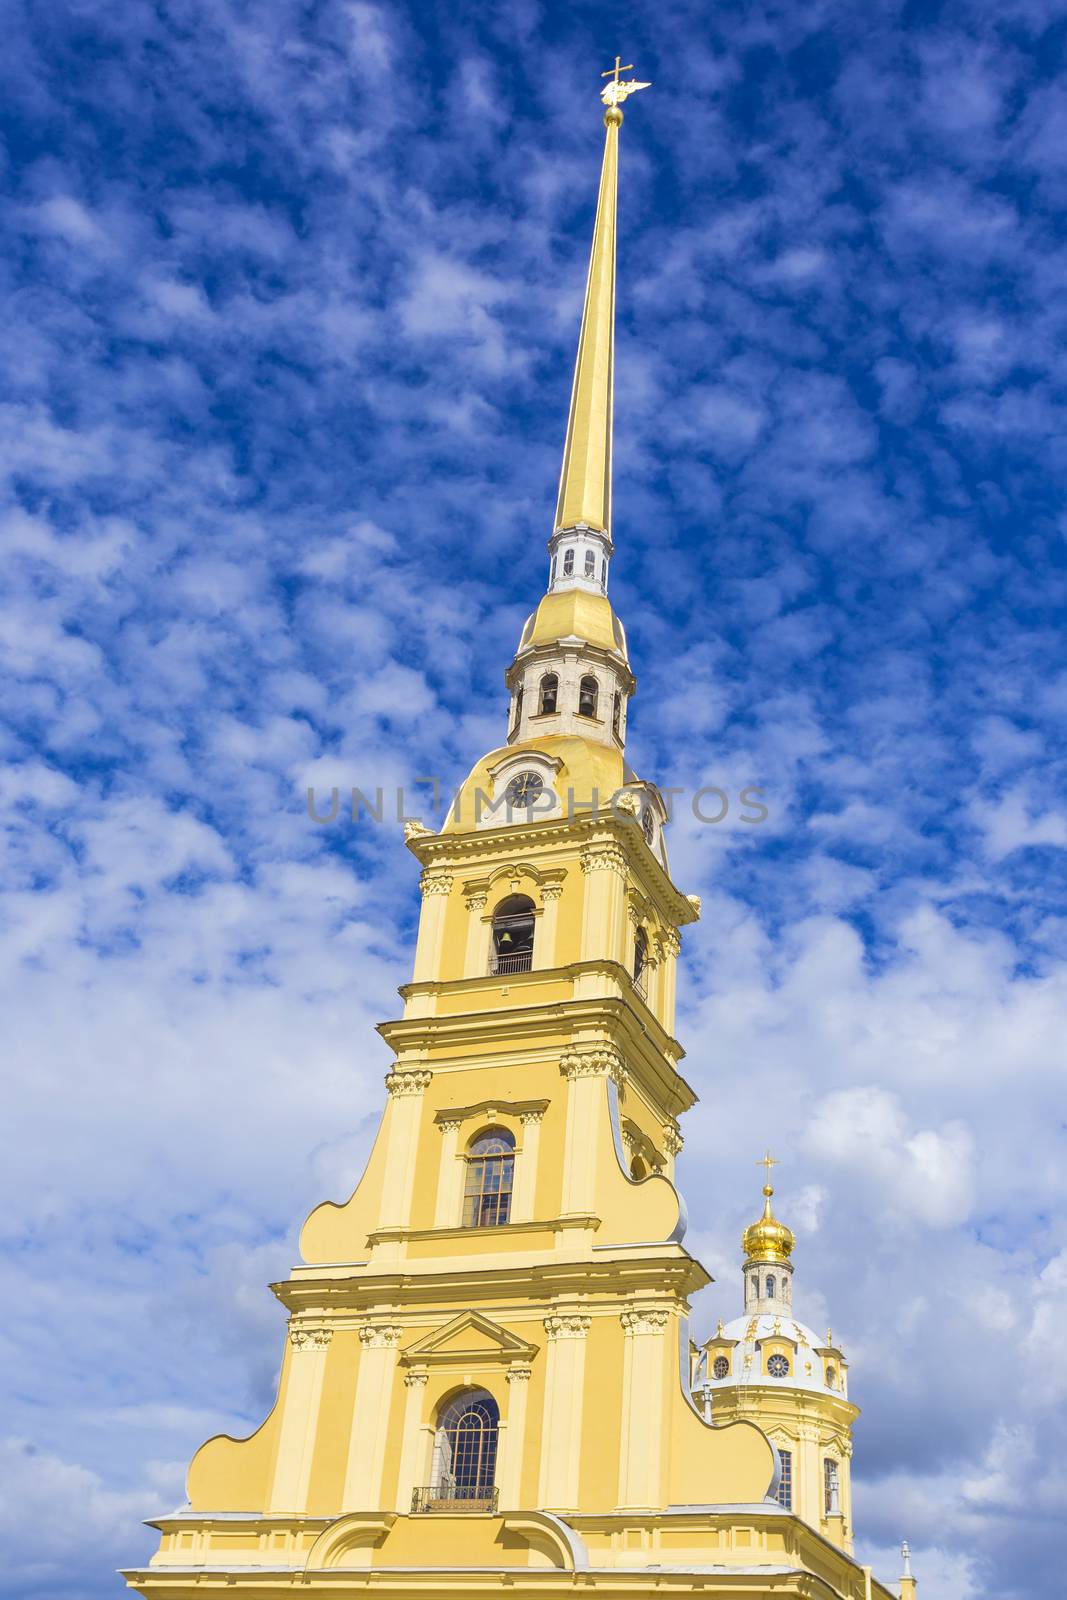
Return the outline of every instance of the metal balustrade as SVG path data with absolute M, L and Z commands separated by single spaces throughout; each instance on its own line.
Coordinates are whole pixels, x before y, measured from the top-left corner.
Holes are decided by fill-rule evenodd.
M 532 949 L 527 949 L 508 954 L 493 953 L 490 966 L 490 975 L 498 975 L 530 971 L 532 967 Z
M 499 1490 L 496 1486 L 479 1486 L 467 1487 L 455 1484 L 443 1484 L 438 1486 L 414 1488 L 412 1499 L 412 1513 L 493 1513 L 497 1510 Z

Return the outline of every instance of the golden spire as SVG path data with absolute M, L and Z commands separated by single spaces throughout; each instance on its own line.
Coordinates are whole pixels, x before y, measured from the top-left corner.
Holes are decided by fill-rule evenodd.
M 765 1200 L 763 1213 L 760 1219 L 745 1229 L 742 1238 L 742 1247 L 748 1259 L 769 1262 L 786 1262 L 795 1244 L 795 1237 L 791 1229 L 773 1216 L 771 1202 L 774 1191 L 772 1185 L 768 1182 L 762 1187 Z M 764 1166 L 768 1177 L 773 1166 L 778 1163 L 768 1152 L 755 1164 Z
M 612 80 L 602 88 L 606 136 L 591 255 L 566 434 L 555 520 L 556 530 L 584 525 L 610 536 L 611 524 L 613 389 L 618 133 L 624 117 L 619 103 L 631 93 L 650 85 L 619 81 L 619 71 L 631 70 L 616 57 L 614 68 L 601 75 Z

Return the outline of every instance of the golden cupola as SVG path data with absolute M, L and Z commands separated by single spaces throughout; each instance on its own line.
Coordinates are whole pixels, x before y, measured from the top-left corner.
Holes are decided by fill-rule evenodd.
M 774 1217 L 771 1204 L 774 1190 L 768 1182 L 762 1189 L 765 1200 L 762 1216 L 743 1231 L 742 1246 L 748 1261 L 753 1263 L 776 1264 L 787 1263 L 795 1244 L 795 1235 L 789 1227 Z

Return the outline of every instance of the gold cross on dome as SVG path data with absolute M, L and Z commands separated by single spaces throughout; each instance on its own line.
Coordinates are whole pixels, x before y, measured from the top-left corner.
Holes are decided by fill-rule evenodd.
M 617 54 L 613 70 L 609 69 L 600 75 L 604 78 L 613 77 L 614 83 L 618 86 L 620 72 L 624 71 L 633 70 L 633 64 L 629 64 L 624 66 L 620 65 L 621 59 Z
M 766 1170 L 766 1178 L 769 1183 L 773 1166 L 781 1163 L 777 1159 L 772 1157 L 768 1148 L 764 1157 L 759 1159 L 755 1164 L 763 1166 Z

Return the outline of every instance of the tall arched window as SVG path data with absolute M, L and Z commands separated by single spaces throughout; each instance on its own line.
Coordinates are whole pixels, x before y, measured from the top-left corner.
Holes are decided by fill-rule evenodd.
M 492 922 L 492 950 L 490 971 L 495 974 L 531 971 L 535 923 L 533 902 L 525 895 L 512 895 L 501 901 L 494 912 Z
M 573 575 L 575 560 L 575 553 L 573 548 L 564 552 L 563 573 L 564 577 Z
M 766 1280 L 766 1286 L 765 1290 L 767 1297 L 774 1298 L 776 1290 L 776 1281 L 774 1276 L 768 1276 Z
M 633 980 L 634 988 L 644 997 L 646 991 L 647 977 L 648 940 L 644 928 L 638 928 L 635 937 L 635 948 L 633 974 Z
M 508 1222 L 513 1184 L 515 1141 L 510 1132 L 502 1128 L 490 1128 L 473 1140 L 467 1153 L 467 1168 L 464 1197 L 463 1227 L 502 1226 Z
M 792 1509 L 792 1452 L 779 1448 L 779 1457 L 781 1465 L 781 1474 L 777 1494 L 778 1503 L 787 1509 Z
M 430 1500 L 438 1506 L 451 1501 L 471 1510 L 489 1508 L 493 1504 L 499 1427 L 499 1409 L 492 1395 L 483 1390 L 468 1390 L 445 1404 L 439 1414 L 435 1438 L 433 1478 Z
M 594 676 L 588 675 L 581 678 L 579 688 L 579 715 L 586 717 L 593 718 L 597 717 L 597 710 L 599 687 L 597 680 Z
M 558 686 L 558 676 L 552 672 L 543 676 L 540 683 L 539 714 L 554 714 L 557 708 Z
M 587 579 L 591 579 L 595 577 L 595 571 L 596 559 L 594 551 L 586 551 L 584 559 L 584 575 Z
M 635 1154 L 631 1160 L 630 1169 L 630 1177 L 636 1181 L 640 1181 L 648 1176 L 648 1168 L 643 1160 L 640 1156 Z
M 614 693 L 612 709 L 612 728 L 613 734 L 617 739 L 620 734 L 621 700 L 619 692 Z
M 520 684 L 516 692 L 514 706 L 514 714 L 513 729 L 518 729 L 521 722 L 524 690 L 522 685 Z

